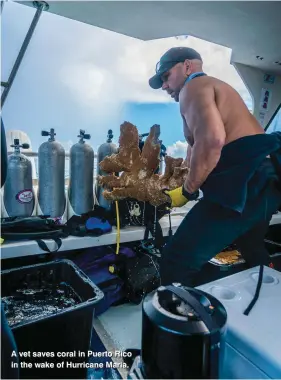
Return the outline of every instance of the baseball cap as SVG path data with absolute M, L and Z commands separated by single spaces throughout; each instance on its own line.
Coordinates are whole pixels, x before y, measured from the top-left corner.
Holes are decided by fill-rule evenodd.
M 168 50 L 160 59 L 156 66 L 156 74 L 149 79 L 149 85 L 154 89 L 158 89 L 162 87 L 163 82 L 161 78 L 162 75 L 169 70 L 175 65 L 180 62 L 184 62 L 187 58 L 187 60 L 197 59 L 202 61 L 200 54 L 192 48 L 184 47 L 175 47 Z

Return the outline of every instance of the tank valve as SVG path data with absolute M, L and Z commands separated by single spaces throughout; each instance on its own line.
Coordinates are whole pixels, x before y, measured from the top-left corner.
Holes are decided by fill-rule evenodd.
M 110 128 L 108 131 L 107 139 L 107 143 L 111 143 L 113 138 L 113 132 Z
M 54 128 L 52 128 L 51 127 L 50 132 L 46 131 L 41 131 L 41 135 L 44 136 L 50 136 L 49 140 L 47 141 L 55 141 L 54 135 L 55 136 L 56 134 Z
M 19 139 L 14 139 L 14 144 L 10 145 L 11 147 L 15 148 L 15 152 L 20 152 L 20 148 L 24 149 L 28 149 L 30 147 L 28 143 L 26 143 L 20 144 L 20 143 Z
M 77 137 L 81 138 L 80 139 L 80 142 L 83 142 L 84 139 L 90 139 L 91 137 L 91 135 L 89 134 L 87 134 L 86 135 L 85 130 L 81 130 L 80 128 L 80 133 Z

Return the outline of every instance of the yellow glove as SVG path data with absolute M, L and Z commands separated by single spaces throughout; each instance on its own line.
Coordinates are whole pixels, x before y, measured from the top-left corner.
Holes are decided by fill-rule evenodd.
M 165 191 L 165 195 L 166 193 L 171 199 L 171 207 L 181 207 L 185 205 L 189 200 L 182 194 L 182 187 L 180 187 L 170 191 Z
M 183 188 L 184 187 L 179 187 L 173 190 L 166 190 L 165 193 L 166 194 L 171 198 L 171 207 L 181 207 L 185 205 L 188 201 L 197 199 L 199 195 L 199 191 L 197 191 L 193 194 L 190 194 L 185 191 Z M 189 197 L 188 198 L 188 194 L 191 196 Z M 185 195 L 182 194 L 185 193 Z

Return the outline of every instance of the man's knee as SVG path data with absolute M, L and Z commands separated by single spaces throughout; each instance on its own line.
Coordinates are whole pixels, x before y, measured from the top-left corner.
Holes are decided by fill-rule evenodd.
M 187 253 L 176 249 L 177 244 L 174 245 L 173 243 L 177 236 L 174 236 L 172 240 L 165 246 L 162 252 L 160 263 L 160 269 L 161 285 L 169 285 L 174 282 L 179 283 L 186 286 L 193 286 L 195 275 L 200 271 L 201 267 L 196 261 L 196 254 L 191 255 L 187 255 Z
M 170 285 L 173 283 L 179 283 L 185 286 L 194 286 L 195 280 L 195 278 L 198 272 L 199 271 L 188 266 L 178 265 L 173 266 L 170 262 L 163 260 L 162 260 L 160 264 L 160 272 L 161 284 L 164 285 Z

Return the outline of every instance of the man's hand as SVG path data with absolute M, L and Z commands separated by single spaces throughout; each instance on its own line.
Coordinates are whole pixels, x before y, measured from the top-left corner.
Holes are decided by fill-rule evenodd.
M 165 195 L 166 194 L 170 197 L 171 201 L 171 208 L 176 207 L 181 207 L 185 205 L 188 201 L 197 199 L 199 195 L 199 191 L 195 192 L 194 194 L 190 194 L 185 190 L 183 186 L 181 187 L 180 187 L 170 191 L 165 191 Z

